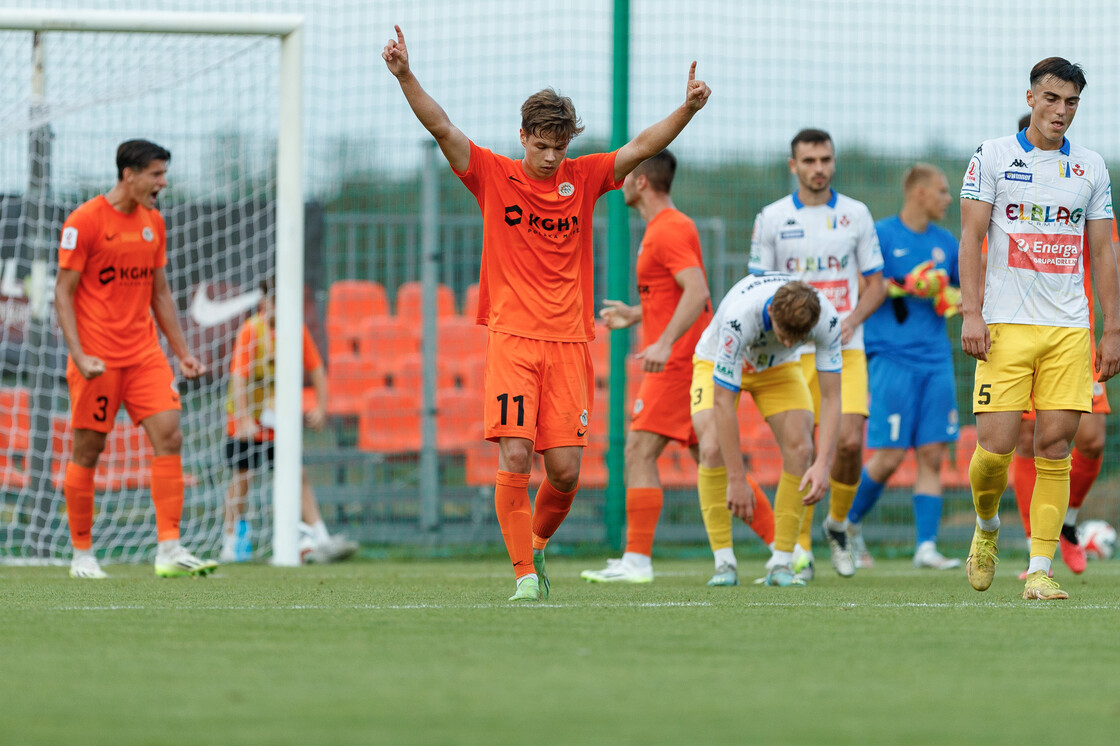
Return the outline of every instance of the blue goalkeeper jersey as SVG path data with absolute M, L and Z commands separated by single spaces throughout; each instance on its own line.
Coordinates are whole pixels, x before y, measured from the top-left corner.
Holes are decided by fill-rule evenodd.
M 935 312 L 932 300 L 910 297 L 892 298 L 888 296 L 881 305 L 864 323 L 865 347 L 868 354 L 884 354 L 899 362 L 921 365 L 951 361 L 952 350 L 944 319 Z M 883 272 L 884 279 L 893 279 L 902 284 L 906 276 L 916 265 L 929 260 L 949 274 L 951 284 L 959 287 L 958 241 L 949 231 L 932 224 L 921 234 L 910 231 L 897 215 L 878 221 L 875 225 L 884 261 Z

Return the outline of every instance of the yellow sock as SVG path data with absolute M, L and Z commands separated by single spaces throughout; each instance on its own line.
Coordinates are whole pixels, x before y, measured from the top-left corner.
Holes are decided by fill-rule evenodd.
M 1000 498 L 1008 483 L 1008 471 L 1015 451 L 1005 454 L 994 454 L 977 445 L 972 456 L 969 467 L 969 479 L 972 491 L 974 505 L 977 515 L 984 520 L 995 518 L 998 512 Z M 1068 467 L 1067 469 L 1067 491 L 1068 489 Z
M 830 479 L 830 486 L 831 492 L 829 513 L 831 520 L 839 524 L 845 521 L 853 503 L 859 484 L 858 480 L 855 484 L 846 484 Z
M 807 552 L 811 551 L 812 541 L 811 536 L 812 532 L 813 518 L 815 510 L 815 505 L 803 506 L 802 515 L 799 532 L 796 543 Z
M 799 491 L 800 478 L 783 471 L 780 477 L 774 501 L 775 533 L 774 545 L 777 551 L 792 552 L 795 544 L 798 540 L 799 527 L 805 524 L 811 524 L 811 519 L 803 519 L 803 514 L 811 513 L 811 506 L 807 507 L 801 502 L 809 490 Z
M 732 515 L 727 506 L 727 473 L 725 467 L 712 468 L 700 465 L 698 469 L 697 485 L 703 521 L 712 551 L 732 547 Z
M 1034 460 L 1037 474 L 1030 510 L 1030 519 L 1032 530 L 1030 548 L 1030 557 L 1042 556 L 1052 559 L 1058 544 L 1061 526 L 1068 507 L 1071 464 L 1071 457 L 1058 460 L 1048 459 L 1036 456 Z

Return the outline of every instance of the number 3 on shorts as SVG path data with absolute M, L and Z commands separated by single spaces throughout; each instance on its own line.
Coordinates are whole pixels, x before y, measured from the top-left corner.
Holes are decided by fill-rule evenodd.
M 991 396 L 990 392 L 991 384 L 983 384 L 979 387 L 977 399 L 977 404 L 983 406 L 989 405 L 991 402 Z

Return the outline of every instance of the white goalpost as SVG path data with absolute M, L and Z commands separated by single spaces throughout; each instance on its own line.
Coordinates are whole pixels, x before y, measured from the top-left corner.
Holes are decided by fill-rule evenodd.
M 64 422 L 69 414 L 59 372 L 66 362 L 50 303 L 62 219 L 81 202 L 113 186 L 115 147 L 124 139 L 147 138 L 171 149 L 170 185 L 159 202 L 168 224 L 168 277 L 180 309 L 186 311 L 191 292 L 246 299 L 265 274 L 274 274 L 277 301 L 275 365 L 276 456 L 268 508 L 268 488 L 260 488 L 256 517 L 272 531 L 271 559 L 276 565 L 298 565 L 302 446 L 304 204 L 302 190 L 302 16 L 289 14 L 17 10 L 0 10 L 0 81 L 8 99 L 0 103 L 0 352 L 4 359 L 0 431 L 0 562 L 45 562 L 68 557 L 69 539 L 59 477 L 59 460 L 68 458 Z M 191 348 L 211 369 L 204 381 L 180 386 L 183 395 L 184 467 L 188 484 L 182 527 L 184 543 L 201 554 L 217 554 L 229 473 L 221 447 L 225 432 L 225 382 L 231 338 L 249 308 L 241 304 L 242 315 L 229 314 L 222 324 L 196 323 L 186 329 Z M 138 562 L 154 547 L 154 526 L 142 470 L 144 443 L 123 441 L 122 452 L 99 478 L 93 548 L 105 557 Z M 119 416 L 115 427 L 129 431 L 131 423 Z

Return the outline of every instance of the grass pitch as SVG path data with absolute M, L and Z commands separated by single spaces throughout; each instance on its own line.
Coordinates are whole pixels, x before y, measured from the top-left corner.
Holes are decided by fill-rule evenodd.
M 1064 603 L 1020 601 L 1020 557 L 1005 557 L 989 592 L 972 592 L 961 571 L 916 571 L 904 560 L 885 561 L 847 581 L 836 577 L 826 563 L 806 589 L 774 589 L 750 584 L 762 561 L 742 562 L 743 587 L 709 590 L 710 560 L 655 560 L 656 581 L 648 586 L 588 585 L 578 578 L 580 570 L 600 567 L 603 559 L 550 559 L 553 594 L 549 603 L 520 607 L 505 603 L 514 586 L 507 561 L 494 560 L 360 561 L 344 565 L 283 569 L 259 565 L 226 566 L 212 578 L 159 580 L 148 567 L 108 566 L 109 581 L 71 581 L 64 568 L 0 568 L 0 743 L 366 744 L 555 743 L 633 744 L 682 743 L 1029 743 L 1048 733 L 1070 742 L 1113 743 L 1120 728 L 1119 562 L 1092 563 L 1084 576 L 1074 578 L 1058 563 L 1058 578 L 1073 597 Z

